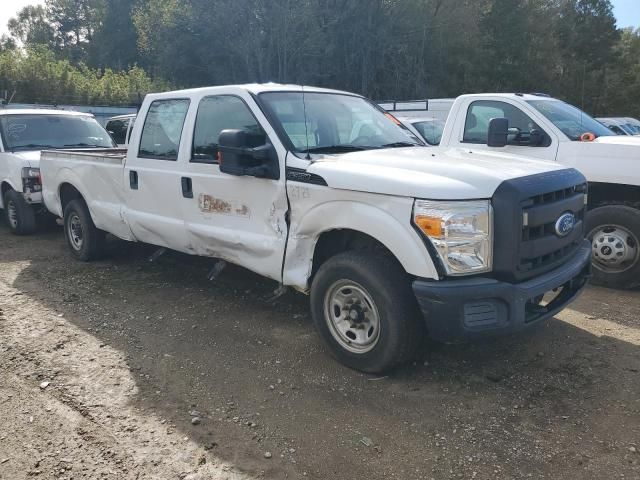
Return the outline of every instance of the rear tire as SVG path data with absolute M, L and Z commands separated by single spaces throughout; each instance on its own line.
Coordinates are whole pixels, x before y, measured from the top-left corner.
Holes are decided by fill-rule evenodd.
M 311 311 L 316 328 L 339 361 L 350 368 L 369 373 L 382 373 L 412 360 L 424 339 L 425 328 L 411 287 L 410 278 L 394 259 L 366 251 L 350 251 L 333 256 L 321 266 L 313 280 L 311 290 Z
M 3 198 L 5 220 L 12 232 L 17 235 L 28 235 L 34 233 L 37 227 L 35 212 L 20 193 L 13 190 L 8 190 L 5 194 Z
M 101 257 L 104 253 L 105 237 L 105 232 L 96 228 L 86 204 L 82 199 L 77 199 L 70 202 L 64 209 L 64 225 L 65 237 L 68 245 L 73 256 L 81 261 L 87 262 Z
M 586 229 L 592 245 L 593 284 L 619 289 L 629 289 L 640 286 L 640 210 L 622 205 L 607 205 L 593 209 L 587 213 Z

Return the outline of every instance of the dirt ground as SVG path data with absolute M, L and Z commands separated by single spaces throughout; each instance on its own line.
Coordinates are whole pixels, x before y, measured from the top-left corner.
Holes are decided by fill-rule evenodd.
M 591 288 L 571 308 L 531 333 L 474 345 L 458 346 L 429 345 L 420 361 L 386 377 L 374 377 L 347 370 L 331 358 L 312 328 L 306 297 L 292 292 L 272 302 L 268 298 L 277 285 L 238 268 L 228 267 L 213 283 L 205 279 L 212 261 L 169 253 L 150 263 L 151 248 L 112 241 L 108 258 L 88 265 L 71 260 L 60 229 L 25 238 L 12 237 L 4 226 L 0 228 L 0 479 L 277 479 L 294 478 L 341 479 L 640 479 L 640 293 Z

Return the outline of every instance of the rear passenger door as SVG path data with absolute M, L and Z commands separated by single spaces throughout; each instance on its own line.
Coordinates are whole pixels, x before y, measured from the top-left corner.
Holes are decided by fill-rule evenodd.
M 191 101 L 186 99 L 161 99 L 153 101 L 150 105 L 147 112 L 140 117 L 143 124 L 137 151 L 129 153 L 124 171 L 124 186 L 126 190 L 127 205 L 126 218 L 134 235 L 138 241 L 166 247 L 181 251 L 189 251 L 181 208 L 181 169 L 190 152 L 188 139 L 185 144 L 183 131 L 186 117 Z
M 191 147 L 191 153 L 186 169 L 186 181 L 190 188 L 182 202 L 189 243 L 196 254 L 217 257 L 245 267 L 262 275 L 280 281 L 287 231 L 285 217 L 288 205 L 286 198 L 284 167 L 284 147 L 278 143 L 276 147 L 280 172 L 280 180 L 224 174 L 219 169 L 218 138 L 221 131 L 227 129 L 239 129 L 248 133 L 254 147 L 278 141 L 269 124 L 259 111 L 254 115 L 247 104 L 254 101 L 249 97 L 244 98 L 237 94 L 218 94 L 199 98 Z

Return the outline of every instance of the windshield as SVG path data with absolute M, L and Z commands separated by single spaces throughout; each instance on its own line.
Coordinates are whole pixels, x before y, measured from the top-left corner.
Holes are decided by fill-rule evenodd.
M 304 93 L 304 103 L 302 92 L 269 92 L 261 94 L 260 98 L 287 135 L 295 152 L 324 153 L 342 153 L 351 151 L 421 145 L 420 141 L 406 129 L 400 126 L 363 98 L 349 95 L 322 93 Z
M 34 150 L 81 147 L 110 148 L 115 146 L 107 131 L 92 117 L 84 115 L 80 116 L 48 114 L 13 114 L 0 116 L 0 131 L 6 150 Z
M 540 112 L 558 128 L 570 139 L 574 141 L 580 140 L 582 135 L 586 133 L 591 133 L 597 137 L 615 135 L 612 131 L 602 124 L 594 119 L 584 112 L 573 106 L 563 102 L 555 100 L 531 100 L 527 102 Z
M 431 120 L 427 121 L 419 121 L 412 124 L 415 128 L 427 142 L 431 145 L 436 146 L 440 144 L 441 139 L 444 129 L 445 123 L 439 120 Z

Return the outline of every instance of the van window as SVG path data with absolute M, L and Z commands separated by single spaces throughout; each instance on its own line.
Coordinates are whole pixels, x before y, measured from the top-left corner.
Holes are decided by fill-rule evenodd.
M 250 146 L 254 147 L 266 144 L 266 134 L 244 101 L 238 97 L 230 95 L 217 95 L 203 98 L 199 104 L 195 126 L 191 162 L 198 163 L 217 163 L 218 149 L 218 139 L 221 131 L 228 129 L 238 129 L 249 133 Z
M 488 140 L 488 136 L 489 122 L 495 118 L 506 118 L 509 122 L 510 135 L 508 137 L 508 145 L 529 146 L 529 141 L 531 130 L 539 130 L 544 135 L 544 142 L 535 146 L 548 146 L 550 143 L 550 139 L 532 119 L 518 108 L 505 102 L 483 100 L 472 102 L 467 112 L 463 138 L 463 142 L 477 144 L 486 144 Z
M 186 99 L 155 100 L 150 106 L 144 124 L 140 142 L 139 157 L 166 160 L 177 160 L 181 136 L 190 101 Z

